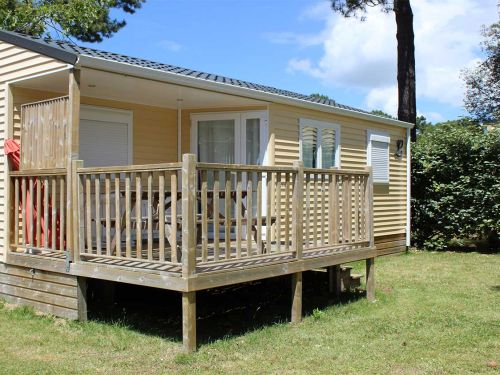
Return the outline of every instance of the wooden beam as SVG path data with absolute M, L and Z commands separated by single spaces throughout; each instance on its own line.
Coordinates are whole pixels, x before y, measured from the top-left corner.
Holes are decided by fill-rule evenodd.
M 292 274 L 292 300 L 291 319 L 291 323 L 299 323 L 302 319 L 302 294 L 303 274 L 301 271 L 296 273 Z
M 182 321 L 183 343 L 183 348 L 184 352 L 189 353 L 193 353 L 196 349 L 196 292 L 183 292 L 182 295 Z
M 68 90 L 69 96 L 69 111 L 67 131 L 66 137 L 67 145 L 66 153 L 67 157 L 67 181 L 66 185 L 67 191 L 67 202 L 66 239 L 66 243 L 69 249 L 68 254 L 71 261 L 74 259 L 76 249 L 70 249 L 74 246 L 73 239 L 73 199 L 72 168 L 72 160 L 77 160 L 79 155 L 79 130 L 80 96 L 80 71 L 77 69 L 71 69 L 69 73 L 69 86 Z
M 367 299 L 370 301 L 375 301 L 375 285 L 374 266 L 375 258 L 369 258 L 367 259 L 366 260 L 366 291 Z
M 195 214 L 196 192 L 196 156 L 193 154 L 183 154 L 182 179 L 182 275 L 185 279 L 191 276 L 195 273 L 196 261 L 196 219 Z
M 87 321 L 87 279 L 84 277 L 77 277 L 77 296 L 78 318 L 79 321 Z

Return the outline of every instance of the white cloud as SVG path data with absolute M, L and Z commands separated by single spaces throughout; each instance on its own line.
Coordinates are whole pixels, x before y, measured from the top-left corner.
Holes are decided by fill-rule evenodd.
M 374 88 L 369 91 L 365 99 L 367 107 L 371 109 L 380 109 L 389 114 L 395 116 L 397 115 L 398 101 L 397 85 L 385 87 L 378 87 Z
M 369 109 L 382 109 L 395 115 L 397 106 L 397 99 L 394 95 L 397 75 L 396 27 L 393 13 L 385 14 L 378 8 L 369 9 L 365 22 L 355 18 L 344 18 L 330 10 L 330 1 L 323 1 L 305 10 L 301 17 L 325 23 L 323 30 L 316 35 L 303 35 L 291 33 L 281 33 L 269 35 L 268 40 L 277 43 L 291 43 L 304 47 L 319 45 L 322 49 L 322 57 L 316 61 L 307 56 L 297 56 L 288 62 L 287 71 L 291 73 L 303 73 L 318 79 L 328 87 L 355 88 L 365 93 L 365 103 Z M 457 108 L 462 107 L 462 101 L 464 88 L 460 72 L 464 67 L 473 65 L 478 60 L 481 25 L 495 22 L 497 17 L 496 3 L 492 0 L 488 0 L 488 4 L 483 0 L 415 0 L 413 3 L 416 56 L 417 99 L 425 99 L 450 105 Z
M 161 48 L 162 48 L 172 52 L 177 52 L 181 50 L 183 48 L 182 45 L 174 41 L 168 40 L 162 40 L 157 43 Z

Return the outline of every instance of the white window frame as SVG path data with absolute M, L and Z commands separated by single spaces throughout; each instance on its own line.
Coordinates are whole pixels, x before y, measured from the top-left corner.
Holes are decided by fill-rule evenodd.
M 375 130 L 367 130 L 367 144 L 366 148 L 367 152 L 367 165 L 372 167 L 372 142 L 375 141 L 384 143 L 388 143 L 387 151 L 388 173 L 387 180 L 377 180 L 373 179 L 373 184 L 389 184 L 390 180 L 390 137 L 389 133 L 383 131 Z
M 103 121 L 125 123 L 127 124 L 128 139 L 129 141 L 127 147 L 127 165 L 132 165 L 133 161 L 133 146 L 134 142 L 133 137 L 133 111 L 104 107 L 85 105 L 81 105 L 80 110 L 80 120 Z
M 334 158 L 335 162 L 335 168 L 341 168 L 341 161 L 340 154 L 341 148 L 340 144 L 341 134 L 341 128 L 339 124 L 330 122 L 316 120 L 304 118 L 300 118 L 299 121 L 300 132 L 299 139 L 299 160 L 303 161 L 303 133 L 304 127 L 313 127 L 318 129 L 316 142 L 317 142 L 316 156 L 317 164 L 316 168 L 322 168 L 322 141 L 321 137 L 322 133 L 322 130 L 326 129 L 335 131 L 335 154 Z
M 198 121 L 225 120 L 235 120 L 235 164 L 246 164 L 246 141 L 243 136 L 246 134 L 246 119 L 258 118 L 261 120 L 260 143 L 260 150 L 261 154 L 259 158 L 261 161 L 261 165 L 268 165 L 268 150 L 269 146 L 268 125 L 268 115 L 267 111 L 243 111 L 239 112 L 227 112 L 195 113 L 191 114 L 190 143 L 190 152 L 198 156 Z

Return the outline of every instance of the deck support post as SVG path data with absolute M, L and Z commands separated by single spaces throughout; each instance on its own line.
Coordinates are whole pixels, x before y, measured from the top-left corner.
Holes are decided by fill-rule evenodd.
M 375 258 L 370 258 L 366 259 L 366 295 L 368 300 L 373 302 L 374 300 L 375 302 L 375 285 L 374 266 Z
M 189 353 L 193 353 L 196 349 L 196 291 L 190 292 L 182 292 L 182 322 L 183 344 L 183 348 L 184 352 Z
M 298 272 L 293 274 L 292 275 L 292 300 L 291 319 L 291 323 L 299 323 L 302 319 L 302 298 L 303 276 L 303 272 Z
M 329 293 L 333 293 L 336 299 L 340 299 L 342 288 L 341 269 L 340 265 L 335 265 L 333 266 L 329 266 L 328 269 L 329 289 Z
M 79 321 L 87 321 L 88 316 L 87 315 L 87 279 L 84 277 L 77 276 L 77 296 L 78 318 Z

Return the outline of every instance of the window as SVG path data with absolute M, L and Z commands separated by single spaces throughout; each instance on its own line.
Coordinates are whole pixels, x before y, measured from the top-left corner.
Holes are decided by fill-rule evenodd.
M 375 131 L 368 131 L 367 138 L 367 164 L 373 168 L 373 183 L 389 183 L 389 154 L 390 138 L 387 133 Z
M 340 167 L 340 154 L 339 150 L 340 138 L 340 127 L 336 124 L 314 120 L 306 119 L 300 119 L 300 157 L 306 168 L 323 168 Z

